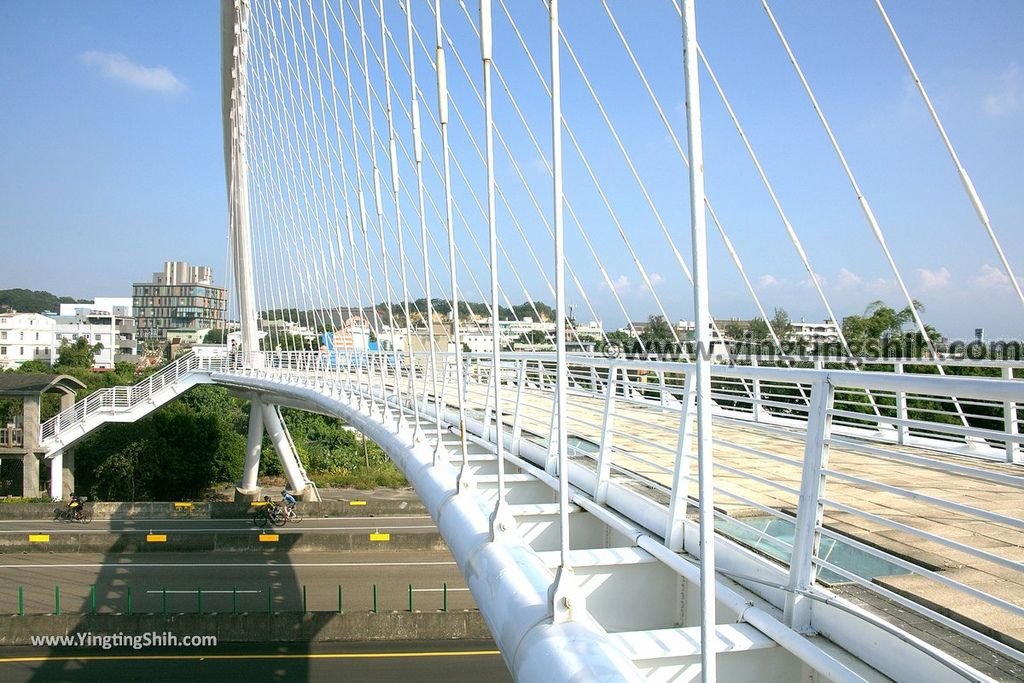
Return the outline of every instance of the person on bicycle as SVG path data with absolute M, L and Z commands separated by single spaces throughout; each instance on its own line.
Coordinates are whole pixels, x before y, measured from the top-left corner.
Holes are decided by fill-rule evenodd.
M 83 511 L 84 504 L 81 498 L 74 493 L 72 493 L 71 498 L 68 504 L 68 509 L 71 513 L 74 520 L 81 520 Z
M 285 506 L 285 516 L 290 517 L 295 517 L 295 497 L 288 493 L 288 489 L 284 489 L 281 493 L 281 498 Z

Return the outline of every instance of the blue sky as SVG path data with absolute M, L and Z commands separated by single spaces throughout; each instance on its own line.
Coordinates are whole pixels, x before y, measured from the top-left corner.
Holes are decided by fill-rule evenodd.
M 5 242 L 0 287 L 26 287 L 79 297 L 123 295 L 168 259 L 212 265 L 223 282 L 227 220 L 221 140 L 218 3 L 0 2 L 0 131 L 0 224 Z M 1024 306 L 1017 302 L 872 2 L 776 3 L 772 6 L 825 109 L 912 292 L 927 305 L 926 320 L 951 337 L 963 337 L 982 325 L 992 337 L 1024 335 Z M 699 38 L 783 202 L 838 315 L 860 312 L 874 298 L 900 304 L 893 278 L 758 2 L 698 2 Z M 985 203 L 995 230 L 1019 276 L 1024 272 L 1024 4 L 1016 0 L 963 2 L 893 0 L 885 4 Z M 713 89 L 702 89 L 708 193 L 768 310 L 783 306 L 793 318 L 822 319 L 825 314 Z M 598 3 L 563 2 L 564 31 L 580 58 L 688 263 L 686 181 L 671 142 Z M 563 53 L 565 114 L 595 167 L 671 318 L 692 318 L 691 292 L 567 54 Z M 676 15 L 668 1 L 610 2 L 680 140 L 684 140 Z M 642 320 L 657 310 L 575 152 L 566 151 L 566 190 L 631 318 Z M 494 55 L 544 146 L 549 138 L 545 98 L 497 4 Z M 756 312 L 718 238 L 711 235 L 712 309 L 718 317 L 750 317 Z M 550 180 L 502 91 L 495 90 L 496 118 L 544 208 Z M 616 327 L 624 318 L 571 223 L 567 223 L 569 256 L 598 315 Z M 541 259 L 551 257 L 546 234 L 500 145 L 497 176 Z M 551 302 L 538 269 L 530 265 L 507 212 L 499 206 L 499 228 L 533 297 Z M 542 5 L 515 2 L 516 15 L 542 70 L 547 64 Z M 445 3 L 446 22 L 470 69 L 479 74 L 479 52 L 456 3 Z M 451 88 L 472 126 L 481 120 L 458 66 L 449 59 Z M 467 145 L 468 136 L 453 123 L 453 144 L 481 198 L 480 165 Z M 455 194 L 480 242 L 486 249 L 486 234 L 467 188 L 458 186 Z M 427 57 L 422 51 L 416 59 L 425 110 L 433 106 Z M 396 2 L 384 2 L 390 29 L 404 40 L 404 27 Z M 424 3 L 415 5 L 418 27 L 429 40 L 432 20 Z M 512 301 L 523 300 L 504 260 L 502 280 Z M 396 98 L 408 91 L 396 56 L 392 55 Z M 590 317 L 581 294 L 569 284 L 578 317 Z M 403 192 L 415 191 L 409 165 L 402 161 Z M 406 222 L 415 214 L 411 195 L 402 197 Z M 435 174 L 426 181 L 435 201 L 440 188 Z M 432 146 L 435 133 L 424 117 L 425 143 Z M 409 126 L 397 101 L 396 127 Z M 375 116 L 379 136 L 387 124 L 379 111 Z M 464 279 L 468 299 L 483 299 Z

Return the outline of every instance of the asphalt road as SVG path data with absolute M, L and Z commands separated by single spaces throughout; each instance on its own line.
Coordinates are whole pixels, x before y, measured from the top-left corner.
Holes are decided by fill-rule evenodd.
M 94 519 L 91 523 L 62 522 L 51 520 L 0 520 L 0 534 L 9 535 L 32 533 L 58 534 L 63 533 L 161 533 L 172 531 L 178 533 L 239 532 L 259 530 L 252 522 L 252 515 L 243 518 L 231 519 L 187 518 L 181 519 Z M 437 529 L 430 517 L 426 515 L 306 518 L 298 524 L 291 523 L 273 529 L 279 533 L 299 533 L 306 531 L 349 533 L 355 532 L 394 531 L 405 533 L 436 533 Z
M 493 642 L 461 641 L 406 642 L 245 645 L 228 644 L 208 648 L 182 649 L 106 650 L 27 648 L 0 648 L 0 679 L 7 683 L 89 682 L 246 680 L 253 681 L 401 681 L 408 683 L 424 681 L 512 681 L 511 677 Z
M 442 608 L 445 582 L 447 586 L 448 609 L 475 609 L 475 604 L 451 555 L 446 552 L 402 550 L 288 553 L 277 549 L 254 552 L 214 552 L 106 554 L 96 553 L 8 553 L 0 555 L 0 612 L 18 613 L 18 590 L 21 586 L 25 613 L 55 613 L 58 587 L 62 612 L 91 612 L 94 585 L 97 612 L 127 612 L 130 589 L 132 612 L 163 612 L 166 588 L 166 612 L 233 612 L 301 611 L 304 586 L 308 611 L 337 611 L 340 585 L 343 611 L 370 610 L 373 604 L 373 584 L 377 586 L 378 610 L 408 610 L 409 584 L 413 587 L 414 609 L 426 611 Z

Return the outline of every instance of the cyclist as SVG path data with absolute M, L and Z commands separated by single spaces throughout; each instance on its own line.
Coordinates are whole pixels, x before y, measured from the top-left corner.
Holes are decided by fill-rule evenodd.
M 297 501 L 287 490 L 282 490 L 281 494 L 285 508 L 286 516 L 290 518 L 294 516 L 294 511 Z
M 84 504 L 81 498 L 74 493 L 72 493 L 71 498 L 68 504 L 68 509 L 71 513 L 74 520 L 81 520 L 82 518 Z

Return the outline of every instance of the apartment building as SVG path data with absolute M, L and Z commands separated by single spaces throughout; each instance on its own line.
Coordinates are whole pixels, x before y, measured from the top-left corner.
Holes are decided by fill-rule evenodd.
M 173 262 L 165 262 L 163 271 L 154 273 L 151 281 L 133 284 L 132 306 L 139 340 L 143 342 L 168 341 L 167 330 L 201 330 L 224 329 L 227 307 L 227 290 L 213 285 L 213 270 L 207 266 L 191 266 L 186 262 Z

